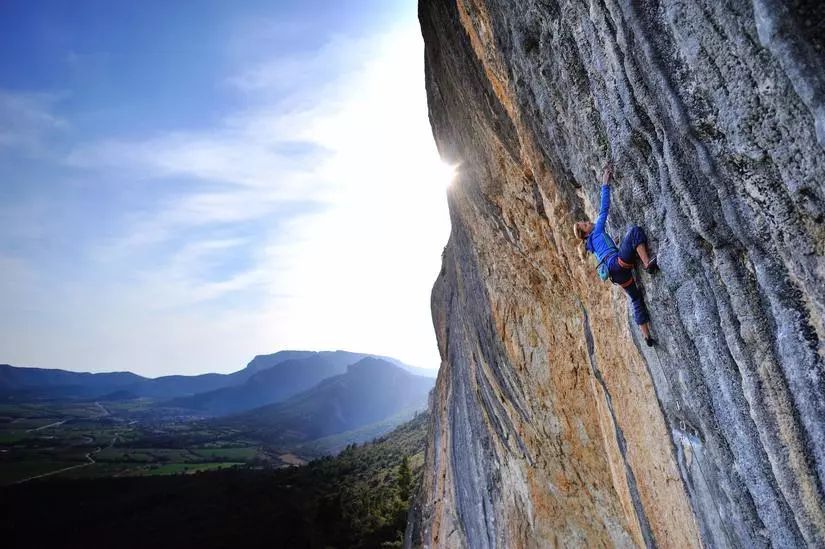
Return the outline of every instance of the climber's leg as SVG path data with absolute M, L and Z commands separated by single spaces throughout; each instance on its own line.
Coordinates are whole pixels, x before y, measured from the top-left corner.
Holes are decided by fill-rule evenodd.
M 641 332 L 646 341 L 650 339 L 651 339 L 650 334 L 650 326 L 649 322 L 638 326 L 639 327 Z
M 632 277 L 626 283 L 622 285 L 630 299 L 634 317 L 636 324 L 640 326 L 649 322 L 649 315 L 640 290 Z
M 645 269 L 650 269 L 653 262 L 654 265 L 651 271 L 655 271 L 656 267 L 656 259 L 651 259 L 648 254 L 647 243 L 647 236 L 641 227 L 637 226 L 632 226 L 627 233 L 620 244 L 619 255 L 621 262 L 625 268 L 631 268 L 635 263 L 637 258 L 641 260 L 642 264 Z
M 652 346 L 656 343 L 650 335 L 649 314 L 645 304 L 641 291 L 632 276 L 625 282 L 620 284 L 625 290 L 630 300 L 635 322 L 639 327 L 648 346 Z
M 636 252 L 638 256 L 641 260 L 643 265 L 646 266 L 649 264 L 649 257 L 647 253 L 646 243 L 640 243 L 636 248 Z
M 631 269 L 623 268 L 619 263 L 618 258 L 614 257 L 609 261 L 610 274 L 612 282 L 622 287 L 627 294 L 630 300 L 634 318 L 642 333 L 648 346 L 652 346 L 656 343 L 650 335 L 649 319 L 649 315 L 640 290 L 636 283 Z
M 652 347 L 657 343 L 650 335 L 650 316 L 647 311 L 644 298 L 642 296 L 642 292 L 636 284 L 632 277 L 627 285 L 622 285 L 630 300 L 630 304 L 633 309 L 633 318 L 639 326 L 639 329 L 644 337 L 648 347 Z
M 646 248 L 647 237 L 643 230 L 638 226 L 631 226 L 619 245 L 619 256 L 623 263 L 627 265 L 631 265 L 636 263 L 637 258 L 642 259 L 643 265 L 648 264 L 645 260 L 647 255 Z M 641 247 L 642 253 L 638 253 Z

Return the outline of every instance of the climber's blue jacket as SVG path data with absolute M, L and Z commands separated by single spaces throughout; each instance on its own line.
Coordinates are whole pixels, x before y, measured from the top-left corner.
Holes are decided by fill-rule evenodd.
M 594 253 L 599 263 L 603 261 L 607 263 L 606 258 L 616 254 L 618 251 L 614 242 L 605 232 L 606 224 L 610 203 L 610 186 L 605 184 L 601 188 L 601 201 L 599 214 L 596 220 L 593 228 L 586 240 L 586 247 L 587 251 Z
M 635 282 L 632 272 L 632 268 L 635 261 L 635 250 L 638 245 L 647 242 L 647 238 L 643 230 L 637 226 L 632 226 L 621 242 L 621 249 L 617 248 L 614 242 L 605 232 L 605 228 L 610 202 L 610 185 L 601 185 L 601 201 L 599 214 L 593 228 L 586 241 L 586 249 L 595 255 L 602 269 L 606 268 L 612 283 L 620 285 L 628 295 L 630 299 L 636 323 L 640 325 L 649 323 L 649 315 L 641 293 Z M 607 275 L 603 276 L 601 271 L 600 275 L 604 280 Z

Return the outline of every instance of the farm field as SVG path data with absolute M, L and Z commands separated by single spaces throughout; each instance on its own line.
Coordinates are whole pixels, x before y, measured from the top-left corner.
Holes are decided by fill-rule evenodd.
M 154 408 L 149 398 L 129 401 L 95 402 L 64 402 L 0 403 L 0 486 L 46 477 L 75 478 L 175 475 L 230 468 L 273 468 L 291 465 L 295 461 L 278 459 L 279 452 L 268 450 L 254 441 L 240 439 L 235 430 L 210 428 L 198 417 L 179 415 L 179 411 Z
M 90 541 L 109 547 L 400 547 L 406 522 L 410 494 L 415 491 L 422 473 L 428 416 L 422 415 L 370 443 L 348 446 L 335 457 L 327 456 L 297 467 L 261 468 L 250 466 L 248 460 L 262 452 L 253 446 L 224 446 L 228 441 L 215 442 L 212 447 L 190 448 L 112 447 L 100 451 L 98 457 L 110 459 L 54 476 L 50 479 L 0 487 L 0 536 L 8 547 L 87 547 Z M 294 454 L 284 454 L 284 459 L 299 460 Z M 204 455 L 221 461 L 204 461 Z

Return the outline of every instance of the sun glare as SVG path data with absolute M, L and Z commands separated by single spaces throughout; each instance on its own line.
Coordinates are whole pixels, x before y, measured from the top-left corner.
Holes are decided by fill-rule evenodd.
M 453 165 L 446 163 L 439 159 L 437 159 L 429 166 L 425 170 L 424 176 L 428 182 L 431 182 L 444 187 L 450 187 L 456 177 L 459 166 L 458 164 Z

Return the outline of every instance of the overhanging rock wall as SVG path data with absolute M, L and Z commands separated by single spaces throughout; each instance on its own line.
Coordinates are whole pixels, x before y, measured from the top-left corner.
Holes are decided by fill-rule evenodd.
M 522 547 L 568 546 L 753 547 L 825 546 L 825 382 L 823 378 L 825 281 L 825 2 L 683 1 L 421 0 L 419 11 L 426 48 L 426 75 L 431 123 L 441 154 L 461 172 L 448 194 L 453 229 L 431 299 L 442 364 L 432 404 L 432 429 L 423 487 L 410 514 L 407 546 Z M 572 236 L 571 222 L 593 214 L 598 200 L 598 168 L 611 156 L 617 165 L 609 229 L 618 238 L 631 222 L 645 227 L 663 271 L 654 278 L 640 273 L 659 346 L 655 351 L 643 346 L 620 289 L 600 282 Z

